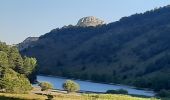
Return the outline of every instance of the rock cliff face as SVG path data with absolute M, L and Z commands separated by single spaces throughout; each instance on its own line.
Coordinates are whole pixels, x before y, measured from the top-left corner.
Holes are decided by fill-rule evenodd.
M 33 43 L 39 39 L 38 37 L 29 37 L 27 38 L 22 42 L 18 44 L 17 45 L 17 46 L 19 50 L 23 50 L 27 48 L 33 44 Z
M 84 17 L 79 20 L 77 24 L 77 26 L 87 27 L 90 26 L 96 26 L 104 24 L 104 21 L 99 19 L 100 18 L 97 18 L 93 16 L 88 16 L 90 17 Z

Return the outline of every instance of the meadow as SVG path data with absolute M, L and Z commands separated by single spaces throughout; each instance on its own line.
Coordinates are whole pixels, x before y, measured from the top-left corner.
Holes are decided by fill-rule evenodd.
M 158 100 L 160 99 L 152 98 L 146 98 L 134 97 L 127 95 L 110 94 L 81 94 L 73 93 L 67 94 L 61 93 L 57 93 L 51 97 L 54 97 L 50 99 L 47 96 L 47 95 L 30 94 L 12 94 L 4 93 L 0 93 L 0 100 Z

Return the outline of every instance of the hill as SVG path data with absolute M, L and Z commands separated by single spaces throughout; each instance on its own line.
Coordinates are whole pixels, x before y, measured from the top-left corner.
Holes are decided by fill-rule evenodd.
M 98 26 L 94 27 L 90 27 L 72 26 L 55 29 L 48 33 L 39 37 L 39 39 L 30 46 L 20 52 L 24 55 L 37 58 L 39 67 L 38 68 L 39 74 L 53 75 L 76 78 L 80 79 L 97 81 L 100 82 L 107 82 L 120 83 L 132 85 L 139 87 L 152 88 L 156 90 L 165 89 L 170 89 L 170 16 L 170 6 L 166 6 L 158 9 L 156 9 L 139 14 L 135 14 L 128 17 L 123 17 L 118 21 L 108 24 Z
M 20 51 L 21 49 L 21 51 L 27 48 L 29 47 L 27 46 L 29 46 L 33 43 L 38 40 L 38 37 L 29 37 L 27 38 L 22 42 L 16 45 L 17 47 L 17 49 L 18 47 Z

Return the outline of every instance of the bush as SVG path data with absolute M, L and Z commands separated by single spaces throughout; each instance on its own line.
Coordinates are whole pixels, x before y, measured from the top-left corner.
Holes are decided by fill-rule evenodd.
M 117 90 L 107 90 L 106 93 L 111 94 L 128 94 L 128 91 L 123 89 L 119 89 Z
M 48 98 L 47 100 L 52 100 L 54 99 L 54 95 L 47 95 L 47 99 Z
M 28 90 L 29 92 L 32 88 L 32 87 L 28 79 L 23 75 L 17 73 L 11 69 L 6 69 L 8 70 L 4 71 L 5 74 L 4 75 L 0 80 L 0 88 L 5 90 L 4 91 L 4 92 L 9 93 L 28 93 Z
M 71 80 L 67 80 L 63 85 L 63 89 L 67 91 L 69 93 L 70 92 L 74 92 L 79 91 L 80 87 L 79 84 L 78 84 L 75 82 Z
M 42 91 L 44 91 L 48 90 L 53 89 L 53 85 L 50 83 L 46 82 L 42 82 L 38 85 L 40 86 Z
M 164 90 L 160 90 L 158 94 L 157 95 L 157 96 L 162 97 L 170 97 L 170 91 L 166 90 L 162 89 Z

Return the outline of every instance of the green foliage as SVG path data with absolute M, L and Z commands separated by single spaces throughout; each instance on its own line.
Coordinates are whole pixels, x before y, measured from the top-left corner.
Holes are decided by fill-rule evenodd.
M 19 53 L 18 49 L 15 47 L 11 47 L 8 54 L 10 67 L 20 73 L 22 73 L 23 65 L 23 60 L 20 54 Z
M 73 92 L 79 91 L 80 87 L 79 84 L 78 84 L 75 82 L 71 80 L 66 80 L 65 84 L 64 82 L 63 85 L 63 89 L 67 91 L 68 93 Z
M 32 89 L 32 87 L 29 81 L 26 77 L 22 75 L 17 73 L 11 69 L 7 69 L 6 71 L 5 69 L 5 73 L 3 77 L 2 79 L 1 77 L 0 84 L 1 89 L 4 89 L 4 92 L 13 93 L 26 93 Z
M 23 60 L 23 65 L 22 74 L 24 74 L 28 77 L 31 82 L 35 82 L 37 72 L 36 74 L 37 59 L 36 61 L 36 59 L 31 57 L 32 58 L 26 57 L 24 57 Z
M 128 91 L 123 89 L 119 89 L 117 90 L 107 90 L 106 93 L 111 94 L 128 94 Z
M 32 87 L 29 80 L 28 79 L 28 75 L 32 75 L 31 74 L 35 68 L 36 64 L 36 59 L 32 58 L 29 58 L 25 57 L 24 61 L 23 59 L 19 53 L 19 52 L 16 47 L 6 45 L 5 43 L 0 42 L 0 89 L 4 90 L 3 91 L 3 92 L 12 93 L 26 93 L 32 89 Z
M 157 96 L 162 97 L 169 97 L 170 99 L 170 91 L 166 90 L 162 89 L 164 90 L 160 90 L 157 95 Z
M 42 91 L 44 91 L 48 90 L 53 89 L 53 87 L 51 83 L 46 82 L 42 82 L 38 84 L 40 85 L 38 86 L 40 86 Z
M 34 70 L 37 65 L 36 66 L 37 62 L 35 58 L 31 58 L 25 57 L 24 59 L 24 63 L 23 68 L 24 66 L 24 71 L 23 71 L 25 75 L 30 75 Z
M 9 66 L 7 54 L 5 52 L 1 51 L 0 52 L 0 66 L 1 68 L 4 67 L 2 68 L 7 67 Z

